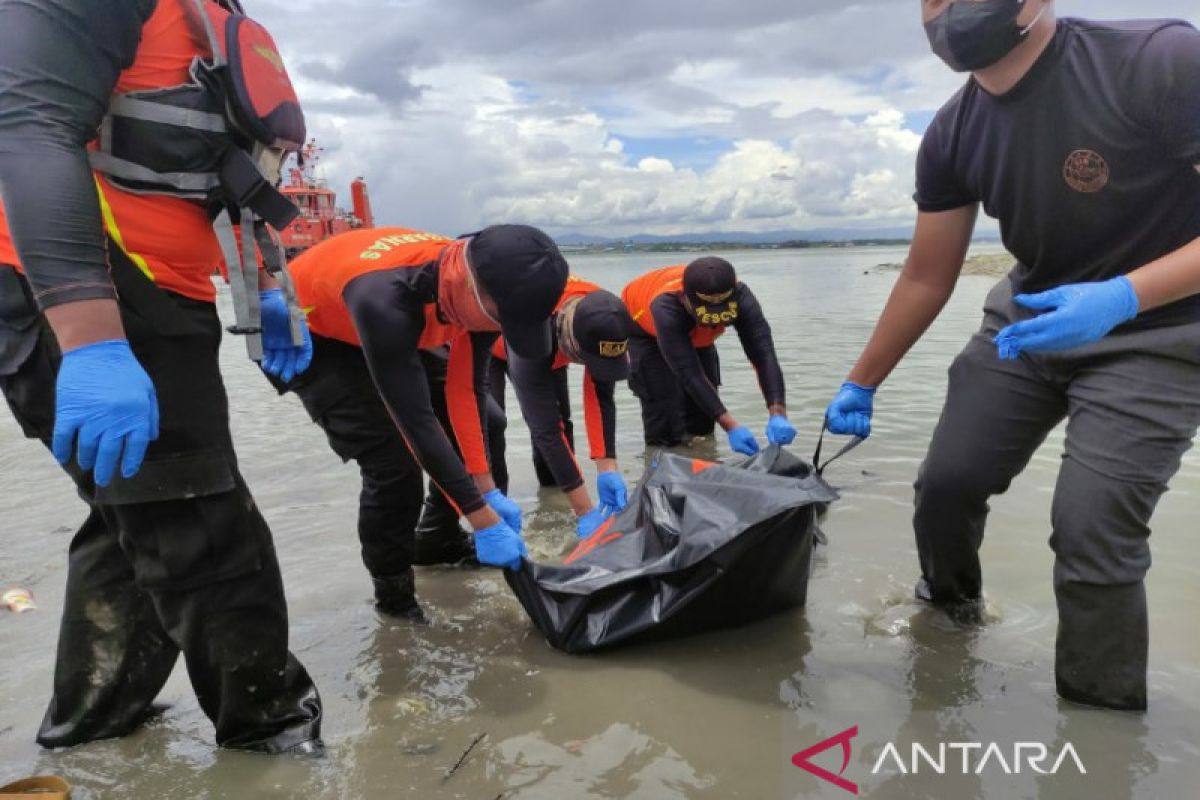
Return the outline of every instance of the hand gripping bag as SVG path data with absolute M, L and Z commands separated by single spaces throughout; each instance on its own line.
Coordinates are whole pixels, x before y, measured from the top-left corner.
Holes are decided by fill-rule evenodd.
M 504 574 L 531 620 L 553 647 L 569 653 L 583 653 L 635 642 L 645 642 L 742 625 L 805 603 L 818 515 L 838 495 L 807 462 L 772 446 L 753 458 L 734 466 L 704 462 L 669 453 L 659 453 L 630 497 L 629 505 L 558 564 L 525 564 L 521 570 Z

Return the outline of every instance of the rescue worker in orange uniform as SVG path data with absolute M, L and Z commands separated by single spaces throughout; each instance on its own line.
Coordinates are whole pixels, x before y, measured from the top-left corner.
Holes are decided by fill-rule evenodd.
M 752 291 L 738 280 L 733 266 L 723 258 L 703 257 L 688 264 L 657 269 L 632 281 L 621 295 L 636 326 L 630 345 L 632 367 L 630 386 L 641 402 L 646 446 L 675 446 L 687 444 L 691 437 L 710 435 L 718 423 L 727 433 L 732 450 L 752 456 L 760 449 L 754 434 L 731 415 L 719 398 L 720 364 L 715 342 L 732 324 L 753 367 L 768 408 L 769 420 L 766 432 L 770 444 L 791 444 L 796 432 L 786 415 L 784 380 L 775 351 L 771 330 Z
M 571 275 L 553 316 L 555 353 L 539 361 L 516 357 L 510 363 L 503 339 L 493 348 L 489 384 L 493 396 L 503 407 L 506 370 L 511 369 L 521 409 L 532 435 L 536 468 L 542 485 L 557 485 L 566 493 L 577 516 L 577 533 L 582 539 L 592 534 L 610 515 L 625 508 L 628 490 L 618 470 L 615 439 L 616 426 L 615 383 L 629 377 L 628 346 L 633 324 L 620 298 L 590 282 Z M 596 463 L 598 507 L 593 505 L 575 457 L 566 368 L 572 363 L 584 365 L 584 411 L 591 458 Z M 495 470 L 507 480 L 507 466 Z
M 202 55 L 180 3 L 163 0 L 26 0 L 0 3 L 0 196 L 6 213 L 0 223 L 0 389 L 25 433 L 44 442 L 69 472 L 90 512 L 69 546 L 69 568 L 50 705 L 36 739 L 45 747 L 64 747 L 127 734 L 139 727 L 182 652 L 199 705 L 214 724 L 219 746 L 262 752 L 320 752 L 321 702 L 309 675 L 288 649 L 287 607 L 270 531 L 240 475 L 229 431 L 228 403 L 217 363 L 221 332 L 210 276 L 221 255 L 205 208 L 189 199 L 124 191 L 89 167 L 89 147 L 114 96 L 190 84 L 193 61 Z M 302 369 L 308 348 L 292 344 L 286 309 L 264 277 L 263 345 L 271 360 Z
M 536 228 L 500 224 L 458 240 L 406 228 L 359 229 L 327 239 L 295 258 L 288 267 L 315 341 L 312 367 L 289 384 L 342 458 L 357 460 L 363 477 L 359 522 L 363 559 L 373 579 L 380 611 L 421 620 L 424 615 L 415 597 L 413 576 L 414 536 L 424 497 L 422 468 L 474 531 L 474 547 L 480 563 L 517 569 L 526 551 L 521 536 L 521 512 L 494 482 L 486 445 L 490 398 L 486 388 L 488 352 L 502 330 L 514 351 L 539 359 L 551 353 L 549 318 L 567 280 L 567 264 L 550 238 Z M 450 346 L 444 394 L 457 451 L 431 397 L 431 384 L 421 353 Z

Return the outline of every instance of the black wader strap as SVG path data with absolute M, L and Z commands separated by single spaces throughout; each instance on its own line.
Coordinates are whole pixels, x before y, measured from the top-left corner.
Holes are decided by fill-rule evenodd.
M 240 208 L 248 208 L 277 230 L 284 230 L 299 214 L 299 208 L 267 181 L 249 153 L 237 148 L 231 148 L 222 163 L 220 171 L 220 184 L 232 204 Z
M 855 437 L 830 458 L 823 464 L 820 463 L 820 458 L 823 446 L 824 435 L 828 429 L 828 424 L 826 420 L 822 426 L 815 452 L 812 460 L 818 476 L 822 475 L 825 470 L 829 465 L 860 445 L 865 441 L 865 437 Z

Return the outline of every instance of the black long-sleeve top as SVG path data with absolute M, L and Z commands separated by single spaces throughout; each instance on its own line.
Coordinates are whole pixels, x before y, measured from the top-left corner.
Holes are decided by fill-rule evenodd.
M 660 349 L 667 363 L 698 406 L 714 419 L 727 412 L 717 390 L 706 377 L 690 334 L 699 325 L 695 317 L 684 305 L 680 293 L 665 293 L 654 299 L 650 307 Z M 733 323 L 746 356 L 754 367 L 759 385 L 767 405 L 785 404 L 785 384 L 775 350 L 771 329 L 755 296 L 745 284 L 739 283 L 730 301 L 737 303 L 738 317 Z
M 0 3 L 0 190 L 9 228 L 38 305 L 45 308 L 66 302 L 117 297 L 106 264 L 104 227 L 85 145 L 95 137 L 121 71 L 133 64 L 143 27 L 156 7 L 156 0 L 7 0 Z
M 497 334 L 459 332 L 452 341 L 446 384 L 447 403 L 456 440 L 464 454 L 460 459 L 434 412 L 428 383 L 419 353 L 426 327 L 426 306 L 436 301 L 438 271 L 436 261 L 419 267 L 405 266 L 363 274 L 346 284 L 342 297 L 362 344 L 363 352 L 380 395 L 420 465 L 463 515 L 481 509 L 486 504 L 470 475 L 489 472 L 486 447 L 487 359 Z
M 553 355 L 540 362 L 523 358 L 510 351 L 507 355 L 510 373 L 523 416 L 529 428 L 534 446 L 545 460 L 559 487 L 565 492 L 573 491 L 584 483 L 583 475 L 566 436 L 554 384 L 556 372 Z M 584 407 L 590 457 L 594 459 L 616 459 L 615 432 L 616 428 L 615 383 L 595 381 L 585 368 L 584 385 Z

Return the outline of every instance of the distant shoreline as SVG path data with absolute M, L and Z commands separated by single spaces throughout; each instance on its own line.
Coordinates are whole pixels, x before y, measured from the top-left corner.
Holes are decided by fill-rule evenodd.
M 845 249 L 871 247 L 906 247 L 911 244 L 911 239 L 857 239 L 853 240 L 823 240 L 819 241 L 797 240 L 772 243 L 760 243 L 709 241 L 702 242 L 692 241 L 641 243 L 568 244 L 560 245 L 560 249 L 565 253 L 578 254 L 643 253 L 721 251 L 761 250 L 830 249 Z M 999 243 L 988 240 L 980 240 L 980 244 Z
M 912 242 L 908 239 L 862 239 L 845 241 L 813 241 L 801 240 L 776 243 L 714 242 L 676 242 L 578 245 L 559 245 L 562 252 L 572 255 L 602 255 L 636 253 L 657 253 L 832 249 L 851 249 L 877 247 L 908 247 Z M 1002 277 L 1010 271 L 1016 260 L 1012 255 L 1006 252 L 973 255 L 966 258 L 961 275 Z M 904 261 L 877 264 L 871 271 L 879 272 L 898 271 L 904 267 Z M 977 240 L 972 245 L 989 245 L 1002 246 L 997 240 Z

